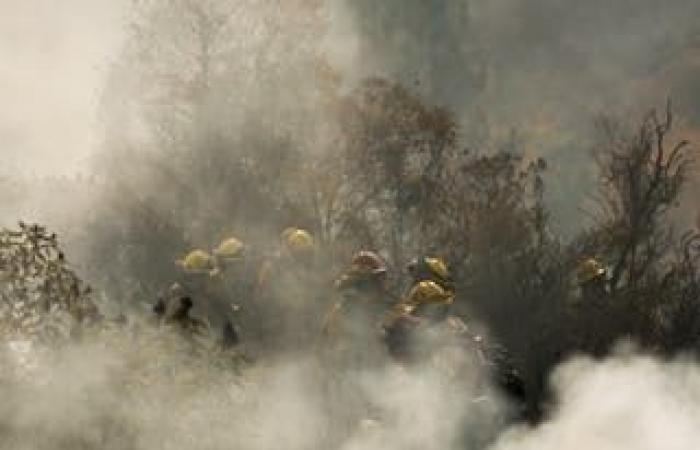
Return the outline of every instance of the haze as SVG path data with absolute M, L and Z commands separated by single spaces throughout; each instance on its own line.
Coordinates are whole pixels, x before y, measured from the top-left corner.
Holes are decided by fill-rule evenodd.
M 26 175 L 51 175 L 76 173 L 81 171 L 95 144 L 99 143 L 99 127 L 96 127 L 95 111 L 103 80 L 110 61 L 118 50 L 123 30 L 123 17 L 127 4 L 126 0 L 25 0 L 21 1 L 1 0 L 0 8 L 0 97 L 3 107 L 0 111 L 0 137 L 3 159 L 0 169 L 0 174 L 15 173 Z

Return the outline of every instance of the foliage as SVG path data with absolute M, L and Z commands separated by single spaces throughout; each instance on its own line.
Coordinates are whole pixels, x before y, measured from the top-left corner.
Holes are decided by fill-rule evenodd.
M 67 266 L 64 253 L 59 249 L 57 235 L 48 233 L 45 228 L 38 225 L 27 225 L 21 222 L 18 230 L 0 230 L 0 327 L 6 336 L 40 337 L 51 340 L 55 338 L 53 334 L 58 333 L 65 337 L 70 333 L 74 324 L 88 322 L 97 318 L 99 313 L 90 296 L 92 290 Z

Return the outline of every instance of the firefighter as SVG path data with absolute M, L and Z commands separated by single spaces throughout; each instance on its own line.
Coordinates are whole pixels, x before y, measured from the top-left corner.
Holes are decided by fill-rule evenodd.
M 608 286 L 607 270 L 596 258 L 586 258 L 579 263 L 576 269 L 576 279 L 578 290 L 575 303 L 570 306 L 569 317 L 572 329 L 573 351 L 582 352 L 596 356 L 605 356 L 618 337 L 617 331 L 627 327 L 625 314 L 615 308 L 615 303 L 611 302 Z
M 394 307 L 385 320 L 384 325 L 386 332 L 386 342 L 390 353 L 397 361 L 405 363 L 419 359 L 418 349 L 422 347 L 418 342 L 418 336 L 433 326 L 446 324 L 457 333 L 462 333 L 461 329 L 465 326 L 457 317 L 449 317 L 449 313 L 455 298 L 454 285 L 445 262 L 439 258 L 423 257 L 414 260 L 408 265 L 407 269 L 412 279 L 412 286 L 404 297 Z
M 424 257 L 415 259 L 409 263 L 407 270 L 412 279 L 413 287 L 406 297 L 402 307 L 411 309 L 411 314 L 416 317 L 421 317 L 435 321 L 439 321 L 447 318 L 450 308 L 454 301 L 455 293 L 454 283 L 446 263 L 442 259 L 433 257 Z
M 180 268 L 183 273 L 189 276 L 193 279 L 202 275 L 210 276 L 215 273 L 215 261 L 209 253 L 201 249 L 194 249 L 185 255 L 185 257 L 176 261 L 176 265 Z
M 335 282 L 335 286 L 338 299 L 331 307 L 323 323 L 320 345 L 320 354 L 323 365 L 329 371 L 325 381 L 327 390 L 324 400 L 328 409 L 334 436 L 348 436 L 357 432 L 358 426 L 368 421 L 374 421 L 379 418 L 379 412 L 375 400 L 361 383 L 362 378 L 361 374 L 368 370 L 380 368 L 386 363 L 387 358 L 381 322 L 387 308 L 387 265 L 377 253 L 370 251 L 360 251 L 353 256 L 349 266 Z
M 323 299 L 322 278 L 316 263 L 317 249 L 315 239 L 309 231 L 299 228 L 287 228 L 280 235 L 279 245 L 274 253 L 263 263 L 259 272 L 255 297 L 260 304 L 263 313 L 262 328 L 263 351 L 281 352 L 304 351 L 310 348 L 320 332 L 318 325 L 321 321 Z
M 312 267 L 315 251 L 315 241 L 312 235 L 308 231 L 297 228 L 287 228 L 280 234 L 280 246 L 276 252 L 262 264 L 258 277 L 258 286 L 260 291 L 266 290 L 270 285 L 273 279 L 280 276 L 283 272 L 296 277 L 301 277 L 304 272 Z
M 223 347 L 230 348 L 236 346 L 240 340 L 238 325 L 239 321 L 244 328 L 251 328 L 251 339 L 254 323 L 259 319 L 255 314 L 255 308 L 252 304 L 253 281 L 254 277 L 249 273 L 250 263 L 250 250 L 239 237 L 229 236 L 221 241 L 217 247 L 212 250 L 213 268 L 210 284 L 210 293 L 212 297 L 212 304 L 209 312 L 218 329 L 221 329 L 221 339 Z M 237 319 L 235 326 L 233 318 L 234 313 Z
M 354 255 L 348 268 L 338 279 L 335 284 L 339 299 L 331 308 L 325 319 L 323 327 L 323 338 L 333 352 L 343 353 L 342 358 L 362 360 L 378 356 L 377 352 L 380 348 L 383 331 L 381 327 L 382 318 L 385 313 L 388 294 L 387 287 L 387 267 L 385 261 L 375 252 L 363 250 Z
M 388 273 L 386 264 L 382 257 L 375 252 L 362 250 L 355 254 L 351 261 L 350 267 L 337 279 L 335 284 L 338 291 L 342 293 L 344 298 L 351 297 L 358 297 L 367 302 L 376 302 L 382 300 L 386 292 L 387 273 Z
M 383 325 L 386 332 L 386 342 L 390 353 L 396 360 L 405 362 L 413 358 L 412 353 L 415 349 L 415 332 L 422 327 L 446 320 L 455 296 L 454 286 L 447 265 L 442 259 L 433 257 L 421 257 L 413 260 L 407 266 L 407 271 L 411 278 L 411 287 L 405 296 L 394 306 L 385 319 Z
M 209 326 L 207 322 L 191 315 L 191 311 L 194 303 L 191 297 L 185 295 L 176 299 L 175 298 L 171 310 L 166 312 L 165 323 L 175 327 L 189 337 L 197 335 L 206 337 L 209 333 Z
M 176 282 L 169 286 L 166 292 L 160 295 L 159 296 L 155 304 L 153 304 L 151 309 L 152 315 L 151 320 L 148 321 L 153 325 L 161 325 L 165 322 L 169 309 L 173 303 L 185 295 L 184 291 L 180 283 Z
M 442 259 L 433 257 L 420 257 L 412 260 L 407 266 L 407 270 L 414 283 L 422 281 L 432 281 L 436 283 L 446 290 L 454 292 L 454 283 L 446 263 Z
M 192 311 L 194 302 L 192 298 L 178 282 L 174 282 L 168 289 L 157 301 L 152 307 L 152 311 L 153 315 L 150 323 L 155 326 L 169 326 L 180 332 L 186 337 L 199 336 L 207 336 L 209 332 L 209 326 L 206 320 L 198 318 L 192 315 Z
M 580 289 L 582 299 L 600 298 L 607 294 L 607 271 L 599 261 L 593 258 L 586 258 L 578 266 L 576 272 L 577 283 Z
M 298 228 L 287 228 L 281 233 L 282 249 L 286 256 L 300 262 L 308 261 L 313 258 L 314 251 L 316 246 L 315 241 L 311 233 L 306 230 Z
M 520 402 L 524 395 L 524 389 L 520 375 L 512 364 L 505 348 L 487 340 L 472 331 L 462 319 L 451 313 L 456 295 L 454 282 L 447 265 L 442 259 L 435 257 L 421 257 L 410 262 L 406 269 L 411 277 L 412 285 L 405 296 L 391 310 L 384 322 L 386 344 L 392 358 L 403 366 L 408 367 L 423 363 L 428 363 L 449 379 L 458 379 L 471 374 L 472 391 L 488 396 L 489 386 L 493 384 L 502 389 L 503 393 Z
M 246 248 L 242 241 L 235 237 L 230 237 L 225 239 L 212 251 L 212 255 L 214 263 L 215 271 L 214 276 L 229 269 L 234 269 L 244 264 Z
M 194 249 L 175 262 L 180 271 L 177 291 L 181 291 L 178 297 L 187 296 L 194 300 L 196 304 L 195 309 L 206 314 L 209 294 L 212 279 L 218 272 L 215 260 L 209 253 L 201 249 Z
M 212 278 L 216 275 L 217 269 L 215 260 L 209 253 L 201 249 L 194 249 L 175 262 L 180 271 L 180 281 L 173 284 L 170 288 L 166 300 L 160 300 L 154 307 L 154 313 L 161 316 L 162 321 L 167 324 L 176 324 L 183 331 L 199 334 L 209 334 L 209 320 L 212 301 L 210 293 Z

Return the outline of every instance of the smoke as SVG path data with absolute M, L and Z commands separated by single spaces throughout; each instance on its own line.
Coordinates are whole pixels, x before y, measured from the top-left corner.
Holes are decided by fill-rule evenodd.
M 525 1 L 519 0 L 475 1 L 389 1 L 381 2 L 335 0 L 327 2 L 329 13 L 322 30 L 313 39 L 326 46 L 326 56 L 350 84 L 368 75 L 384 75 L 404 82 L 438 104 L 449 106 L 461 114 L 468 143 L 481 142 L 488 136 L 510 136 L 511 129 L 518 128 L 533 152 L 550 156 L 550 166 L 559 194 L 551 197 L 559 217 L 578 217 L 572 199 L 591 189 L 592 173 L 584 167 L 590 140 L 590 121 L 599 111 L 638 112 L 663 103 L 670 94 L 683 120 L 694 130 L 698 121 L 692 93 L 697 90 L 697 3 L 691 0 L 619 2 Z M 118 48 L 127 35 L 123 21 L 128 6 L 123 2 L 90 2 L 74 0 L 57 5 L 40 0 L 19 4 L 5 3 L 0 11 L 3 54 L 7 55 L 0 90 L 5 106 L 0 114 L 0 133 L 5 143 L 1 173 L 69 173 L 100 168 L 86 164 L 103 137 L 94 115 L 105 81 L 116 77 L 110 65 L 119 56 Z M 262 17 L 273 17 L 279 9 L 253 2 L 240 4 L 241 20 L 234 20 L 235 33 L 227 35 L 225 53 L 240 61 L 238 79 L 227 74 L 226 82 L 236 89 L 216 89 L 220 102 L 232 105 L 256 103 L 261 116 L 271 116 L 272 110 L 285 120 L 270 120 L 298 134 L 303 127 L 290 122 L 290 108 L 297 107 L 300 92 L 306 105 L 313 103 L 314 76 L 302 70 L 299 56 L 308 47 L 308 39 L 285 24 L 269 21 L 265 26 L 277 27 L 277 39 L 259 26 Z M 128 103 L 132 94 L 121 85 L 108 89 L 121 99 L 108 101 L 114 115 L 117 103 Z M 114 119 L 119 128 L 143 127 L 139 119 L 125 112 Z M 304 13 L 292 20 L 298 26 L 314 25 L 318 17 Z M 35 200 L 7 193 L 5 204 L 31 203 Z M 284 13 L 293 18 L 297 3 Z M 569 232 L 577 220 L 564 221 Z M 296 114 L 296 122 L 309 114 Z M 169 24 L 184 30 L 186 25 Z M 38 216 L 27 210 L 26 216 Z
M 552 377 L 558 400 L 551 417 L 539 427 L 513 429 L 502 435 L 494 450 L 560 449 L 623 449 L 636 450 L 669 449 L 692 449 L 697 447 L 700 391 L 700 370 L 695 361 L 683 358 L 672 361 L 662 361 L 627 351 L 607 360 L 597 361 L 586 358 L 576 359 L 560 367 Z
M 449 378 L 427 366 L 411 371 L 389 366 L 351 373 L 352 378 L 341 379 L 316 357 L 269 360 L 261 364 L 248 365 L 231 353 L 201 352 L 169 331 L 148 328 L 130 337 L 122 331 L 91 336 L 90 340 L 50 349 L 14 342 L 3 349 L 0 419 L 4 448 L 30 449 L 97 448 L 170 449 L 198 448 L 287 449 L 336 448 L 346 450 L 405 449 L 488 449 L 492 450 L 573 449 L 683 450 L 696 448 L 700 398 L 700 367 L 691 359 L 664 361 L 626 349 L 603 361 L 580 357 L 563 364 L 551 377 L 556 399 L 548 418 L 538 426 L 504 426 L 505 403 L 482 395 L 463 379 Z M 353 407 L 362 404 L 361 414 Z
M 24 2 L 3 2 L 0 6 L 0 51 L 3 56 L 3 70 L 0 74 L 0 96 L 3 100 L 3 107 L 0 113 L 0 136 L 3 142 L 3 163 L 0 171 L 2 175 L 18 173 L 26 175 L 72 174 L 86 169 L 85 162 L 101 139 L 94 115 L 97 100 L 109 62 L 118 48 L 122 34 L 121 14 L 126 3 L 121 1 L 100 1 L 70 0 L 59 3 L 43 0 L 32 0 Z
M 88 0 L 68 0 L 59 3 L 45 0 L 31 0 L 23 2 L 0 2 L 0 51 L 3 69 L 0 73 L 0 138 L 2 142 L 0 172 L 0 226 L 12 226 L 19 220 L 43 222 L 62 232 L 73 229 L 77 218 L 87 207 L 88 188 L 82 184 L 90 170 L 87 162 L 102 139 L 95 112 L 110 62 L 124 38 L 122 16 L 127 2 L 119 0 L 92 1 Z M 65 199 L 74 199 L 75 203 L 68 205 Z
M 354 27 L 358 42 L 353 65 L 366 74 L 380 73 L 402 81 L 438 104 L 449 107 L 458 112 L 464 125 L 464 139 L 468 145 L 479 147 L 483 142 L 509 140 L 514 134 L 524 143 L 526 153 L 547 157 L 551 184 L 557 187 L 548 197 L 561 232 L 567 236 L 576 230 L 581 218 L 578 205 L 593 190 L 594 177 L 587 153 L 594 144 L 593 120 L 601 113 L 624 116 L 640 116 L 655 107 L 662 108 L 669 96 L 673 99 L 675 111 L 683 124 L 683 134 L 695 136 L 698 125 L 697 105 L 692 94 L 698 90 L 698 3 L 692 0 L 658 2 L 653 0 L 608 2 L 603 0 L 580 2 L 568 0 L 468 0 L 446 1 L 395 0 L 378 3 L 368 0 L 338 2 L 338 8 L 345 11 L 346 28 Z
M 383 75 L 402 81 L 436 103 L 450 106 L 460 114 L 466 143 L 503 139 L 519 129 L 533 152 L 551 155 L 558 189 L 553 204 L 576 224 L 575 214 L 567 214 L 591 180 L 580 159 L 588 141 L 590 119 L 603 108 L 621 112 L 643 110 L 670 92 L 678 96 L 687 123 L 695 125 L 695 105 L 685 102 L 697 90 L 693 52 L 698 2 L 593 2 L 502 0 L 475 3 L 470 1 L 334 1 L 328 22 L 314 20 L 311 14 L 280 14 L 281 2 L 237 2 L 218 38 L 195 58 L 203 33 L 191 32 L 198 10 L 172 10 L 167 2 L 153 15 L 137 16 L 129 41 L 112 67 L 101 100 L 107 142 L 92 167 L 109 185 L 82 183 L 27 184 L 45 194 L 37 200 L 19 188 L 8 190 L 14 199 L 0 216 L 26 215 L 69 233 L 69 250 L 79 249 L 75 241 L 88 240 L 95 269 L 117 286 L 112 302 L 135 303 L 145 298 L 130 295 L 149 280 L 160 287 L 173 278 L 172 261 L 191 246 L 211 247 L 231 229 L 255 248 L 297 217 L 276 203 L 280 192 L 293 194 L 293 178 L 305 176 L 292 149 L 321 152 L 333 142 L 320 92 L 340 78 L 345 90 L 367 75 Z M 8 352 L 0 392 L 0 433 L 7 448 L 130 448 L 139 449 L 228 448 L 455 449 L 484 447 L 495 438 L 494 450 L 566 448 L 694 449 L 697 410 L 698 370 L 692 361 L 661 362 L 646 356 L 620 355 L 604 361 L 576 360 L 561 367 L 552 379 L 557 401 L 548 420 L 534 428 L 501 429 L 510 409 L 500 398 L 473 387 L 482 370 L 472 366 L 456 380 L 428 366 L 410 372 L 386 365 L 361 371 L 346 371 L 341 378 L 313 355 L 290 355 L 249 365 L 238 357 L 209 349 L 203 353 L 170 334 L 130 328 L 59 348 L 26 350 L 16 342 Z M 57 173 L 77 166 L 103 136 L 90 115 L 103 72 L 93 67 L 119 41 L 113 2 L 77 2 L 56 5 L 45 2 L 2 4 L 0 18 L 5 53 L 15 59 L 1 94 L 15 108 L 3 108 L 0 133 L 10 147 L 2 170 Z M 262 197 L 247 189 L 232 161 L 253 172 L 273 160 L 275 176 L 244 180 L 264 186 Z M 90 235 L 53 215 L 70 209 L 72 224 L 102 218 Z M 339 73 L 319 78 L 315 64 L 324 55 Z M 83 196 L 97 193 L 99 202 L 83 206 Z M 30 90 L 41 104 L 26 100 Z M 190 8 L 204 2 L 178 2 Z M 208 1 L 215 9 L 228 2 Z
M 529 125 L 533 114 L 543 114 L 561 128 L 580 129 L 580 119 L 600 109 L 633 107 L 647 109 L 648 98 L 640 99 L 639 83 L 666 71 L 684 69 L 673 65 L 689 57 L 686 51 L 696 45 L 698 3 L 682 0 L 661 3 L 650 0 L 619 2 L 592 1 L 583 3 L 564 0 L 523 1 L 519 0 L 476 1 L 460 0 L 455 2 L 410 0 L 382 2 L 381 7 L 370 1 L 347 2 L 342 5 L 354 15 L 367 71 L 382 71 L 409 83 L 418 79 L 436 102 L 464 111 L 478 101 L 485 110 L 507 126 Z M 479 65 L 488 72 L 482 81 L 469 76 L 469 69 Z M 661 96 L 676 86 L 667 86 Z
M 237 448 L 249 450 L 277 448 L 294 449 L 332 448 L 345 449 L 456 449 L 487 442 L 500 426 L 502 404 L 494 397 L 484 400 L 469 382 L 447 377 L 427 366 L 408 371 L 391 365 L 343 373 L 311 354 L 303 357 L 271 359 L 250 366 L 233 353 L 206 351 L 168 330 L 146 327 L 131 335 L 136 328 L 106 331 L 89 335 L 89 339 L 45 348 L 35 344 L 12 342 L 3 352 L 0 419 L 4 448 L 35 449 L 129 448 L 136 449 Z

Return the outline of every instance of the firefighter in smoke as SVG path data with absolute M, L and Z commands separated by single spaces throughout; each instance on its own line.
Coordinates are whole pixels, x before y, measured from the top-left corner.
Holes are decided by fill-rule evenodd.
M 234 236 L 229 236 L 221 241 L 217 247 L 212 251 L 212 256 L 214 269 L 211 274 L 214 287 L 216 289 L 215 302 L 210 313 L 214 315 L 220 325 L 222 331 L 220 339 L 223 349 L 235 347 L 239 342 L 239 333 L 233 322 L 232 315 L 240 313 L 241 305 L 248 301 L 252 291 L 250 284 L 250 277 L 248 273 L 248 248 L 240 239 Z M 245 321 L 252 322 L 254 318 L 244 316 L 251 312 L 252 308 L 245 308 L 245 312 L 239 315 Z
M 325 400 L 327 404 L 332 437 L 339 438 L 357 433 L 364 423 L 375 423 L 381 415 L 373 399 L 361 382 L 363 374 L 369 369 L 381 367 L 387 360 L 386 350 L 382 340 L 383 334 L 381 323 L 387 308 L 387 265 L 377 253 L 370 251 L 359 251 L 352 258 L 349 266 L 335 282 L 335 286 L 338 299 L 332 306 L 323 323 L 320 350 L 323 363 L 328 370 Z M 328 445 L 333 448 L 341 445 Z
M 283 272 L 292 274 L 295 276 L 301 277 L 306 268 L 313 265 L 316 244 L 314 239 L 310 232 L 306 230 L 298 228 L 287 228 L 280 235 L 280 245 L 276 253 L 262 265 L 259 275 L 258 284 L 263 291 L 272 281 L 275 276 L 280 276 Z
M 577 266 L 576 276 L 582 299 L 600 298 L 607 294 L 607 272 L 603 265 L 597 260 L 593 258 L 586 258 Z
M 228 304 L 223 287 L 223 273 L 236 251 L 241 249 L 240 240 L 227 240 L 211 253 L 201 249 L 195 249 L 186 254 L 182 259 L 177 260 L 176 264 L 180 270 L 180 280 L 172 284 L 167 292 L 152 308 L 157 323 L 173 325 L 190 336 L 196 335 L 216 338 L 212 325 L 221 330 L 219 341 L 225 349 L 238 345 L 238 334 L 231 321 Z
M 206 313 L 202 313 L 202 306 L 208 300 L 205 300 L 209 280 L 215 273 L 214 261 L 209 253 L 201 249 L 194 249 L 188 253 L 181 259 L 177 260 L 176 264 L 180 270 L 180 276 L 181 282 L 176 282 L 172 284 L 165 295 L 159 299 L 152 309 L 158 323 L 174 326 L 188 336 L 195 335 L 209 335 L 210 327 L 206 318 Z M 198 304 L 199 314 L 194 314 L 195 298 Z
M 442 259 L 434 257 L 421 257 L 410 262 L 407 269 L 413 283 L 408 292 L 392 309 L 384 320 L 385 340 L 389 353 L 394 360 L 405 367 L 428 363 L 446 377 L 471 384 L 472 391 L 487 396 L 491 386 L 497 387 L 506 395 L 519 402 L 524 399 L 524 385 L 505 348 L 474 333 L 462 319 L 452 313 L 456 294 L 454 282 L 447 265 Z
M 412 280 L 412 286 L 404 298 L 397 303 L 389 314 L 384 323 L 384 327 L 386 331 L 386 341 L 390 354 L 398 361 L 406 363 L 420 359 L 418 350 L 423 346 L 418 343 L 418 336 L 437 325 L 446 324 L 456 332 L 462 332 L 465 325 L 455 317 L 451 317 L 449 313 L 455 298 L 455 291 L 453 282 L 446 264 L 441 258 L 421 257 L 410 262 L 407 268 Z
M 616 339 L 614 331 L 623 328 L 626 318 L 617 314 L 611 301 L 608 286 L 607 270 L 596 258 L 586 258 L 581 261 L 576 269 L 576 280 L 578 288 L 578 294 L 570 312 L 570 319 L 574 330 L 572 334 L 574 351 L 580 351 L 597 356 L 604 356 Z
M 287 228 L 281 233 L 279 248 L 273 256 L 263 263 L 259 272 L 255 298 L 260 304 L 264 314 L 263 343 L 267 350 L 276 351 L 306 351 L 313 343 L 320 331 L 314 324 L 319 324 L 322 311 L 321 282 L 316 264 L 316 241 L 309 231 L 299 228 Z
M 235 237 L 230 237 L 225 239 L 211 252 L 214 260 L 214 276 L 227 272 L 231 272 L 239 270 L 245 261 L 246 248 L 242 241 Z
M 336 289 L 340 298 L 331 308 L 325 319 L 323 327 L 323 337 L 327 347 L 340 358 L 355 362 L 374 359 L 381 348 L 381 337 L 383 333 L 381 322 L 386 310 L 386 306 L 389 295 L 387 288 L 387 267 L 385 261 L 375 252 L 363 250 L 354 255 L 348 268 L 335 283 Z

